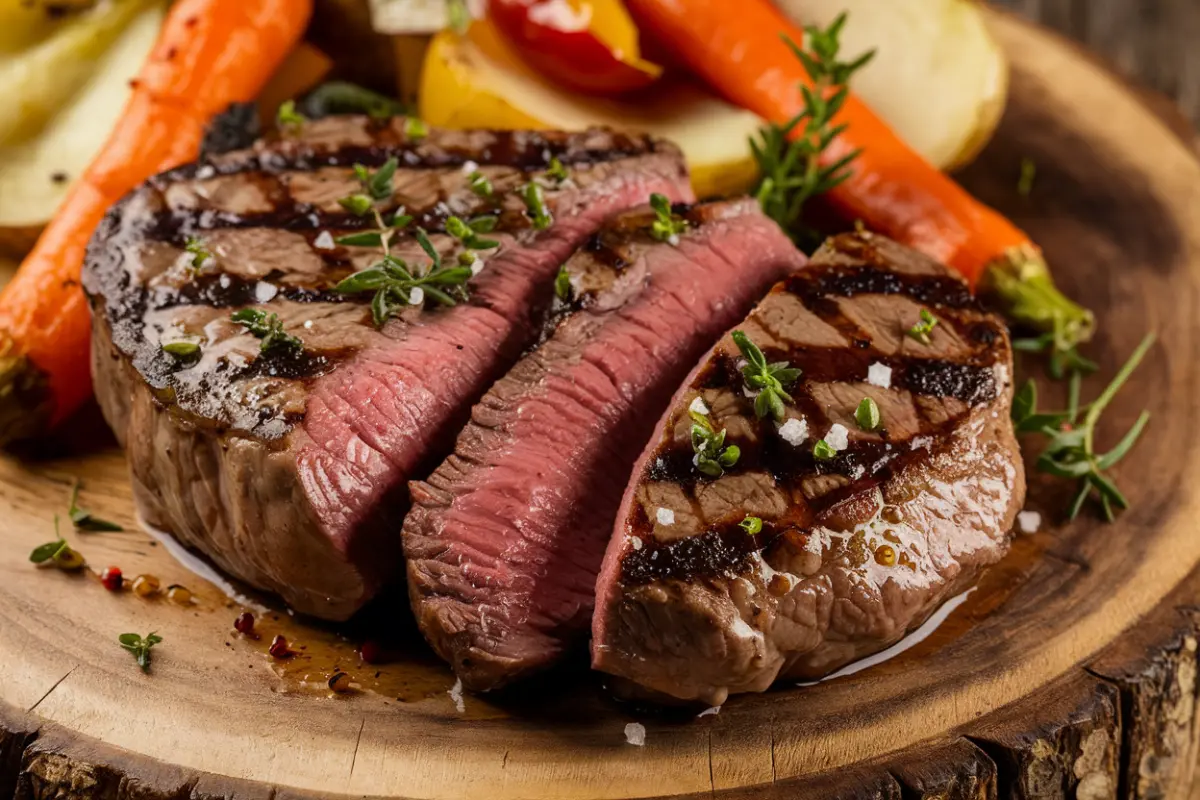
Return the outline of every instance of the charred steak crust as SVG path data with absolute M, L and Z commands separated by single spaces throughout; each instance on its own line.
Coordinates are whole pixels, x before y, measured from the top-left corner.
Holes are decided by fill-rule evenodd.
M 764 350 L 768 362 L 786 361 L 801 370 L 784 423 L 757 420 L 739 368 L 745 361 L 729 336 L 716 346 L 687 380 L 634 471 L 598 581 L 593 637 L 593 665 L 663 695 L 718 704 L 730 693 L 765 690 L 775 679 L 813 679 L 894 643 L 1006 553 L 1011 524 L 1024 499 L 1024 474 L 1009 418 L 1012 366 L 1008 336 L 1001 322 L 978 307 L 963 280 L 926 258 L 880 236 L 842 235 L 827 242 L 805 269 L 783 281 L 739 327 Z M 713 424 L 742 449 L 738 463 L 716 480 L 694 469 L 688 409 L 699 399 Z M 816 458 L 813 446 L 837 424 L 848 430 L 848 443 L 830 459 Z M 860 430 L 853 415 L 863 397 L 875 399 L 883 424 L 875 431 Z M 906 335 L 925 307 L 939 319 L 927 344 Z M 762 531 L 752 534 L 738 525 L 749 515 L 762 519 Z
M 472 690 L 491 690 L 547 666 L 586 634 L 591 619 L 595 581 L 630 468 L 667 403 L 694 361 L 778 279 L 802 266 L 804 259 L 751 199 L 674 209 L 690 222 L 675 244 L 656 241 L 648 235 L 653 213 L 635 210 L 612 220 L 564 265 L 571 282 L 570 303 L 561 303 L 540 345 L 525 356 L 477 405 L 452 454 L 426 481 L 412 483 L 413 507 L 403 527 L 410 596 L 423 633 Z
M 307 123 L 298 134 L 157 175 L 114 207 L 90 243 L 83 280 L 94 310 L 93 364 L 101 408 L 128 452 L 139 511 L 150 524 L 168 530 L 239 579 L 282 596 L 299 611 L 328 618 L 348 617 L 400 570 L 399 528 L 407 506 L 406 482 L 439 462 L 473 403 L 537 336 L 550 301 L 557 267 L 611 214 L 644 202 L 652 191 L 689 201 L 686 168 L 673 145 L 597 129 L 579 134 L 433 130 L 417 140 L 405 136 L 405 121 L 338 117 Z M 367 295 L 343 296 L 332 289 L 343 277 L 378 261 L 378 248 L 338 245 L 335 238 L 375 224 L 345 211 L 337 200 L 359 190 L 351 165 L 377 167 L 394 156 L 399 162 L 391 196 L 378 204 L 387 219 L 402 208 L 416 219 L 393 243 L 392 253 L 415 265 L 429 263 L 411 233 L 420 225 L 446 260 L 454 261 L 465 248 L 444 230 L 447 217 L 495 216 L 498 248 L 480 252 L 469 301 L 452 308 L 413 306 L 377 330 L 370 318 Z M 286 331 L 303 339 L 303 349 L 260 352 L 260 341 L 229 320 L 231 312 L 251 305 L 279 315 Z M 535 230 L 515 189 L 533 180 L 543 183 L 554 225 Z M 199 360 L 182 360 L 163 351 L 162 344 L 186 334 L 202 340 Z M 495 189 L 484 197 L 469 188 L 468 175 L 478 168 Z M 554 157 L 566 166 L 569 178 L 558 182 L 544 174 Z M 198 265 L 185 245 L 196 239 L 211 256 Z

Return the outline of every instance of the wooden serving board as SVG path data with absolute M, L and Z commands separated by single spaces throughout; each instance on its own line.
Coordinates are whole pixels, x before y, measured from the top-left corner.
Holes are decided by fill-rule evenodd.
M 416 636 L 402 601 L 384 601 L 348 632 L 302 624 L 283 613 L 259 615 L 260 641 L 232 633 L 240 606 L 186 569 L 136 527 L 124 462 L 95 413 L 83 415 L 49 452 L 0 459 L 0 798 L 287 798 L 346 794 L 412 798 L 837 797 L 1179 797 L 1191 785 L 1200 720 L 1196 713 L 1200 588 L 1200 169 L 1187 134 L 1175 133 L 1130 90 L 1068 44 L 1005 16 L 993 21 L 1014 62 L 1012 102 L 997 139 L 963 179 L 982 199 L 1003 209 L 1044 245 L 1063 287 L 1095 309 L 1102 324 L 1092 350 L 1109 376 L 1149 328 L 1160 342 L 1106 417 L 1101 437 L 1111 442 L 1146 406 L 1154 415 L 1142 444 L 1114 471 L 1134 506 L 1111 526 L 1090 518 L 1017 538 L 1012 553 L 934 634 L 896 658 L 846 678 L 731 700 L 718 714 L 661 716 L 615 704 L 580 661 L 504 696 L 452 698 L 453 677 Z M 128 533 L 68 535 L 96 569 L 111 564 L 191 588 L 194 605 L 108 592 L 93 578 L 35 569 L 26 561 L 31 548 L 53 537 L 53 515 L 64 512 L 72 476 L 83 479 L 82 504 L 127 526 Z M 116 644 L 118 633 L 155 631 L 163 636 L 148 676 Z M 1051 520 L 1062 519 L 1064 486 L 1033 477 L 1030 504 Z M 393 662 L 377 667 L 360 663 L 355 645 L 395 629 Z M 323 685 L 335 667 L 348 672 L 363 690 L 334 696 Z M 277 632 L 302 651 L 289 662 L 274 662 L 264 651 Z M 1037 162 L 1037 185 L 1025 199 L 1015 189 L 1023 157 Z M 645 746 L 626 745 L 624 727 L 635 720 L 646 726 Z M 1098 378 L 1088 380 L 1085 398 L 1099 390 Z

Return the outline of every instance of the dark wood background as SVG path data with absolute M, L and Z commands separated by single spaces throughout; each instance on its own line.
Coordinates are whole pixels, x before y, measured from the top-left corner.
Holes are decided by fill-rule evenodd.
M 1105 58 L 1127 76 L 1135 79 L 1175 100 L 1194 124 L 1200 125 L 1200 0 L 992 0 L 994 5 L 1013 10 L 1028 18 L 1042 23 L 1087 46 Z

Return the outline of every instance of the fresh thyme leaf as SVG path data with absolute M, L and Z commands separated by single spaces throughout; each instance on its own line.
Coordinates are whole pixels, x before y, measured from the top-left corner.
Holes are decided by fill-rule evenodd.
M 881 422 L 881 416 L 879 408 L 875 400 L 869 397 L 864 397 L 860 402 L 855 413 L 855 418 L 858 425 L 863 431 L 873 431 L 877 429 Z
M 919 342 L 926 345 L 931 344 L 930 335 L 933 329 L 938 323 L 937 318 L 927 309 L 922 308 L 919 315 L 920 321 L 907 330 L 907 335 Z
M 335 238 L 335 242 L 340 245 L 349 246 L 367 246 L 365 247 L 380 246 L 382 243 L 382 235 L 380 231 L 368 231 L 340 236 Z
M 528 216 L 536 230 L 545 230 L 552 224 L 553 218 L 546 206 L 544 192 L 541 186 L 534 182 L 529 182 L 521 191 L 521 196 L 525 203 Z
M 754 516 L 746 516 L 738 525 L 750 535 L 756 535 L 762 531 L 763 526 L 763 522 L 761 518 Z
M 410 116 L 406 118 L 405 125 L 405 135 L 407 139 L 414 141 L 418 141 L 426 137 L 429 133 L 428 128 L 424 122 L 419 118 Z
M 392 156 L 377 170 L 373 174 L 361 164 L 355 163 L 353 167 L 355 174 L 366 193 L 374 200 L 385 200 L 391 198 L 394 192 L 393 183 L 394 176 L 398 166 L 398 159 Z
M 182 339 L 161 344 L 161 349 L 165 352 L 182 360 L 187 360 L 198 356 L 201 350 L 201 346 L 198 341 L 190 339 Z
M 91 532 L 118 532 L 124 530 L 121 526 L 115 523 L 95 516 L 77 505 L 79 484 L 77 480 L 73 486 L 69 502 L 68 515 L 76 529 Z
M 650 204 L 655 213 L 657 219 L 652 223 L 651 234 L 655 240 L 676 244 L 680 234 L 686 230 L 688 223 L 680 216 L 673 213 L 670 202 L 666 196 L 655 192 L 650 199 Z
M 556 185 L 560 185 L 569 179 L 569 174 L 566 168 L 560 159 L 556 155 L 550 159 L 550 163 L 545 175 L 549 179 Z
M 694 411 L 688 411 L 692 421 L 691 432 L 691 441 L 694 453 L 693 463 L 701 473 L 710 477 L 720 477 L 726 469 L 735 466 L 740 457 L 740 448 L 735 445 L 725 446 L 726 430 L 722 429 L 719 433 L 715 431 L 708 416 Z
M 468 177 L 468 185 L 472 192 L 482 198 L 489 198 L 493 196 L 494 192 L 494 188 L 492 182 L 478 170 L 474 170 Z
M 460 241 L 464 247 L 473 250 L 485 250 L 499 247 L 499 242 L 494 240 L 479 237 L 476 227 L 477 223 L 489 230 L 495 227 L 495 217 L 480 217 L 468 223 L 455 216 L 450 216 L 446 222 L 446 232 Z
M 338 199 L 338 203 L 348 211 L 356 216 L 365 216 L 371 212 L 373 208 L 373 203 L 370 197 L 363 194 L 358 193 Z
M 1021 160 L 1020 175 L 1017 187 L 1018 194 L 1023 197 L 1028 197 L 1031 193 L 1036 179 L 1037 171 L 1037 164 L 1030 158 L 1026 157 Z
M 203 266 L 205 262 L 213 258 L 213 254 L 208 250 L 203 240 L 196 237 L 188 237 L 185 242 L 185 251 L 192 254 L 191 265 L 192 272 L 198 272 Z
M 246 308 L 231 314 L 231 320 L 244 326 L 248 332 L 261 340 L 260 353 L 267 353 L 274 349 L 282 351 L 298 351 L 304 349 L 302 340 L 285 332 L 282 322 L 276 313 L 269 313 L 257 308 Z
M 572 290 L 569 272 L 565 266 L 560 267 L 555 280 L 555 293 L 558 298 L 564 301 L 570 301 Z
M 497 227 L 499 220 L 497 216 L 491 215 L 481 215 L 472 218 L 467 221 L 468 226 L 476 233 L 490 233 Z
M 402 230 L 414 221 L 414 216 L 409 214 L 403 213 L 403 207 L 392 217 L 391 226 L 394 230 Z
M 426 254 L 431 260 L 434 271 L 438 270 L 442 267 L 441 255 L 432 244 L 428 237 L 427 233 L 421 228 L 417 228 L 414 235 L 419 245 Z
M 423 305 L 428 298 L 441 305 L 452 306 L 466 298 L 466 283 L 473 274 L 472 268 L 467 266 L 445 267 L 423 230 L 417 229 L 415 235 L 422 248 L 435 259 L 429 270 L 417 275 L 404 260 L 388 254 L 379 262 L 344 279 L 333 290 L 344 295 L 375 291 L 371 304 L 372 317 L 377 326 L 381 326 L 392 316 L 411 305 Z
M 1053 476 L 1079 481 L 1078 490 L 1069 508 L 1068 517 L 1074 520 L 1090 497 L 1096 497 L 1107 520 L 1115 519 L 1115 509 L 1129 508 L 1128 500 L 1104 473 L 1127 455 L 1139 439 L 1149 420 L 1149 413 L 1144 411 L 1114 447 L 1106 453 L 1097 453 L 1094 442 L 1096 425 L 1104 411 L 1138 366 L 1156 338 L 1151 334 L 1145 337 L 1127 361 L 1097 398 L 1087 405 L 1080 406 L 1079 399 L 1081 372 L 1072 371 L 1067 411 L 1058 412 L 1039 412 L 1036 405 L 1036 389 L 1030 380 L 1014 400 L 1014 417 L 1019 433 L 1039 433 L 1049 441 L 1036 461 L 1038 470 Z
M 817 441 L 814 446 L 813 453 L 814 457 L 818 460 L 830 460 L 836 457 L 837 451 L 823 439 Z
M 145 672 L 149 673 L 151 662 L 151 649 L 156 645 L 162 642 L 162 637 L 153 632 L 144 637 L 133 633 L 122 634 L 117 638 L 121 647 L 133 655 L 139 667 Z
M 283 101 L 277 110 L 276 123 L 279 129 L 286 132 L 293 132 L 297 130 L 308 121 L 306 117 L 297 110 L 295 101 L 291 99 Z
M 732 337 L 747 362 L 741 370 L 747 386 L 757 391 L 754 404 L 756 416 L 760 419 L 770 415 L 778 422 L 782 422 L 785 415 L 784 401 L 793 403 L 793 398 L 785 391 L 785 387 L 795 382 L 801 376 L 801 370 L 792 367 L 786 362 L 778 362 L 768 363 L 763 353 L 741 330 L 733 332 Z
M 822 164 L 821 160 L 829 145 L 846 129 L 846 125 L 834 125 L 833 121 L 849 97 L 848 82 L 852 76 L 875 56 L 872 50 L 849 62 L 839 62 L 840 43 L 839 38 L 847 18 L 843 13 L 826 29 L 810 26 L 805 28 L 808 50 L 785 37 L 785 41 L 801 63 L 812 82 L 812 86 L 801 86 L 803 109 L 784 125 L 770 125 L 750 141 L 751 150 L 759 169 L 760 179 L 754 193 L 765 213 L 795 238 L 802 236 L 799 224 L 805 202 L 834 188 L 851 177 L 850 165 L 861 151 L 855 150 L 832 163 Z

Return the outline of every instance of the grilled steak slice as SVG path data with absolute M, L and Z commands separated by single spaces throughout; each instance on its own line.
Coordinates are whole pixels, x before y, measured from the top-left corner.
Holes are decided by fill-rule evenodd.
M 648 233 L 655 214 L 643 209 L 615 220 L 565 264 L 573 290 L 571 306 L 548 338 L 493 387 L 473 411 L 453 453 L 427 481 L 412 484 L 413 507 L 403 527 L 410 593 L 419 623 L 427 638 L 472 690 L 489 690 L 548 665 L 587 631 L 593 606 L 595 581 L 629 471 L 670 398 L 694 362 L 779 278 L 803 265 L 803 258 L 752 200 L 698 205 L 683 215 L 690 225 L 675 244 L 655 241 Z
M 730 335 L 723 339 L 686 381 L 634 471 L 598 581 L 593 637 L 593 666 L 665 695 L 719 705 L 731 693 L 766 690 L 778 678 L 812 679 L 895 642 L 1005 553 L 1011 524 L 1024 499 L 1024 475 L 1009 417 L 1012 355 L 1003 323 L 978 309 L 963 281 L 932 261 L 881 237 L 864 234 L 839 236 L 826 244 L 804 270 L 779 284 L 738 328 L 773 362 L 787 361 L 804 374 L 786 389 L 785 422 L 756 419 L 755 398 L 740 370 L 746 361 Z M 742 450 L 736 464 L 714 479 L 694 467 L 693 413 Z M 866 396 L 876 401 L 883 422 L 876 430 L 861 430 L 854 413 Z M 906 334 L 926 308 L 938 319 L 926 343 Z
M 323 618 L 345 618 L 361 606 L 401 565 L 399 530 L 407 507 L 407 481 L 440 462 L 474 402 L 537 337 L 559 265 L 612 213 L 643 203 L 652 191 L 690 200 L 684 165 L 676 149 L 660 142 L 596 130 L 580 134 L 433 131 L 417 140 L 406 137 L 404 121 L 341 117 L 307 123 L 298 135 L 158 176 L 115 207 L 91 244 L 84 280 L 94 306 L 94 367 L 101 406 L 128 452 L 139 510 L 149 523 L 167 530 L 249 584 L 277 593 L 298 610 Z M 354 216 L 337 200 L 363 190 L 350 167 L 357 162 L 375 169 L 394 156 L 400 161 L 389 195 L 376 203 L 387 221 L 402 207 L 415 221 L 398 233 L 390 252 L 419 272 L 431 263 L 411 232 L 420 225 L 449 266 L 465 251 L 459 240 L 445 232 L 449 216 L 493 215 L 498 248 L 481 250 L 468 301 L 451 308 L 411 306 L 378 329 L 372 321 L 370 293 L 347 296 L 332 289 L 341 279 L 380 261 L 379 247 L 336 245 L 337 236 L 378 227 L 371 215 Z M 260 341 L 230 319 L 231 312 L 250 305 L 278 315 L 287 334 L 301 337 L 303 348 L 275 347 L 260 353 Z M 535 179 L 545 185 L 545 202 L 555 221 L 547 230 L 534 227 L 518 189 Z M 202 339 L 199 359 L 178 359 L 160 347 L 185 333 Z M 555 156 L 567 167 L 566 180 L 544 174 Z M 193 236 L 212 256 L 206 259 L 184 249 Z M 491 184 L 491 192 L 468 178 L 477 167 Z

